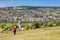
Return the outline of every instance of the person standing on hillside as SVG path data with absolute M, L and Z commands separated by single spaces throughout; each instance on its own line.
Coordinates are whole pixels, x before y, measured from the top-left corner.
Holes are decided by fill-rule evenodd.
M 14 35 L 16 35 L 17 28 L 16 24 L 13 29 Z

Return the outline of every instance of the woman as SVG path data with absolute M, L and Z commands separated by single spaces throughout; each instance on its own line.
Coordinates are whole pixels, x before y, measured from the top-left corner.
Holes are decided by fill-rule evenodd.
M 16 25 L 13 29 L 14 35 L 16 35 L 17 27 Z

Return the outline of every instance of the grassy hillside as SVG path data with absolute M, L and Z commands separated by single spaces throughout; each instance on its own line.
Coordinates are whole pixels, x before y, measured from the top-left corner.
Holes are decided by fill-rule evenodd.
M 17 35 L 13 35 L 13 33 L 12 32 L 8 32 L 6 33 L 0 34 L 0 40 L 60 40 L 60 26 L 58 27 L 54 27 L 42 28 L 36 29 L 25 31 L 19 31 L 18 30 Z

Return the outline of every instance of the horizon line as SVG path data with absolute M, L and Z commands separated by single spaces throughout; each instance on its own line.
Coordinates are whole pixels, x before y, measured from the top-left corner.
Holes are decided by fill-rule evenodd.
M 32 7 L 60 7 L 60 6 L 32 6 Z M 19 7 L 19 6 L 4 6 L 4 7 L 0 7 L 0 8 L 7 8 L 7 7 Z M 26 5 L 24 5 L 25 7 Z M 31 6 L 29 5 L 29 6 Z M 28 6 L 28 5 L 27 6 Z M 20 6 L 21 7 L 21 6 Z

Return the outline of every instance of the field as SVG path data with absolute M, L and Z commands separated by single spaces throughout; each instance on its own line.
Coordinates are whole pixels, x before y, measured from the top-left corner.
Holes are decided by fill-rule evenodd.
M 52 27 L 42 28 L 30 30 L 23 31 L 19 31 L 18 30 L 17 35 L 13 35 L 13 32 L 10 32 L 0 33 L 0 40 L 60 40 L 60 26 L 56 27 Z

